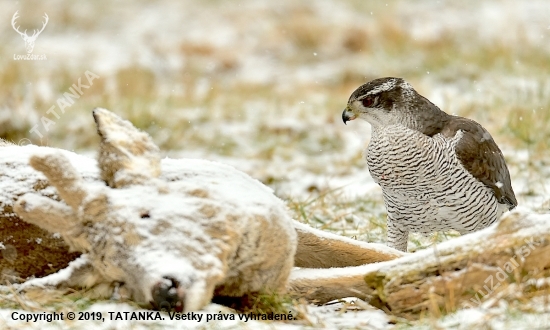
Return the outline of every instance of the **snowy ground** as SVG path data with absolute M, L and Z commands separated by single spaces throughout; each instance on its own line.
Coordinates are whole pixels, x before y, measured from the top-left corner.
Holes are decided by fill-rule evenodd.
M 29 142 L 91 153 L 98 143 L 90 110 L 97 106 L 109 108 L 149 133 L 167 156 L 214 159 L 230 164 L 267 184 L 286 201 L 297 219 L 323 229 L 366 241 L 383 242 L 385 233 L 385 213 L 379 189 L 371 179 L 361 153 L 370 136 L 370 125 L 355 121 L 344 126 L 339 118 L 350 93 L 363 82 L 381 76 L 401 76 L 410 82 L 419 92 L 448 112 L 473 118 L 488 129 L 503 150 L 509 164 L 513 185 L 520 204 L 538 213 L 550 211 L 550 80 L 546 69 L 550 60 L 550 4 L 546 1 L 466 1 L 366 2 L 357 0 L 287 1 L 193 1 L 89 1 L 69 2 L 50 0 L 40 2 L 0 0 L 2 11 L 0 58 L 0 135 L 22 145 Z M 393 327 L 492 328 L 550 327 L 549 307 L 533 298 L 513 305 L 503 301 L 479 309 L 460 311 L 442 318 L 428 315 L 421 321 L 411 322 L 387 316 L 376 310 L 343 304 L 320 307 L 306 306 L 308 320 L 276 326 L 289 329 L 307 326 L 334 328 L 364 328 L 381 329 Z M 9 23 L 18 9 L 20 30 L 39 28 L 44 11 L 49 17 L 49 23 L 37 39 L 33 54 L 46 54 L 47 61 L 14 61 L 14 55 L 26 55 L 24 42 Z M 137 322 L 115 321 L 100 323 L 106 328 L 240 328 L 234 323 Z M 125 311 L 136 307 L 112 302 L 94 302 L 82 298 L 69 307 L 49 304 L 47 308 L 102 311 Z M 10 319 L 11 312 L 24 306 L 8 294 L 0 297 L 0 323 L 16 329 L 28 324 Z M 457 235 L 450 233 L 427 236 L 412 236 L 408 248 L 418 250 Z M 79 80 L 90 87 L 66 104 L 61 100 Z M 93 326 L 92 322 L 53 324 L 51 328 Z M 244 327 L 274 327 L 273 323 L 248 324 Z M 85 72 L 99 76 L 89 84 Z M 42 328 L 44 322 L 27 325 Z

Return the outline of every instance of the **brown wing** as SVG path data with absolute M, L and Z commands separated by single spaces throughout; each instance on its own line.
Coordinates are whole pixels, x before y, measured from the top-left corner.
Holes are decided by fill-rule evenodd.
M 489 133 L 479 124 L 475 121 L 460 117 L 454 116 L 450 116 L 450 118 L 440 132 L 445 136 L 451 138 L 460 130 L 463 132 L 463 136 L 456 147 L 456 153 L 463 166 L 476 178 L 493 190 L 498 201 L 503 204 L 508 204 L 510 211 L 517 206 L 517 201 L 511 184 L 510 175 L 501 151 Z

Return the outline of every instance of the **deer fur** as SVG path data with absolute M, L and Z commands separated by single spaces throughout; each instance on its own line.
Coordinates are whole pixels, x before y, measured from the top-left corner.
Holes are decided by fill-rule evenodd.
M 203 160 L 161 160 L 160 151 L 147 134 L 136 129 L 127 121 L 104 109 L 95 109 L 93 113 L 101 140 L 97 164 L 91 159 L 63 150 L 32 146 L 21 147 L 5 145 L 0 152 L 14 156 L 14 149 L 22 150 L 34 172 L 27 181 L 38 181 L 55 188 L 55 194 L 49 189 L 32 190 L 17 199 L 14 210 L 21 219 L 51 233 L 59 233 L 70 249 L 84 254 L 59 274 L 27 282 L 26 285 L 44 285 L 112 288 L 121 282 L 135 301 L 150 302 L 157 308 L 166 307 L 184 311 L 201 309 L 215 297 L 238 297 L 263 291 L 284 292 L 292 266 L 322 268 L 358 265 L 394 259 L 405 254 L 380 244 L 365 243 L 316 230 L 292 220 L 283 202 L 261 183 L 227 165 Z

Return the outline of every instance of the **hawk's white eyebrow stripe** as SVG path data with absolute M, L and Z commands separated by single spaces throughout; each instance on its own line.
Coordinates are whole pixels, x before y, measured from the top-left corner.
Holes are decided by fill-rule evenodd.
M 398 80 L 399 79 L 391 79 L 370 90 L 365 96 L 381 93 L 380 92 L 388 91 L 396 87 Z M 400 85 L 407 95 L 408 94 L 412 91 L 413 87 L 407 82 L 403 81 Z
M 366 95 L 368 95 L 377 94 L 381 92 L 386 91 L 393 89 L 396 85 L 397 79 L 392 79 L 370 90 Z

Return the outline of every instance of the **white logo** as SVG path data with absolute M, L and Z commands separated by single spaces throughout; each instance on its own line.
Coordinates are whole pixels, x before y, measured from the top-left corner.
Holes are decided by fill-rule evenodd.
M 19 16 L 18 15 L 18 11 L 16 11 L 12 18 L 12 26 L 16 32 L 18 32 L 24 40 L 27 53 L 30 54 L 32 53 L 34 48 L 35 42 L 38 36 L 39 36 L 46 26 L 48 22 L 49 18 L 47 14 L 43 16 L 45 20 L 41 29 L 39 30 L 33 30 L 33 34 L 30 36 L 26 34 L 27 29 L 23 32 L 19 31 L 19 26 L 16 27 L 16 21 Z

